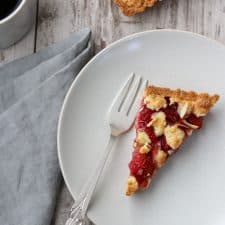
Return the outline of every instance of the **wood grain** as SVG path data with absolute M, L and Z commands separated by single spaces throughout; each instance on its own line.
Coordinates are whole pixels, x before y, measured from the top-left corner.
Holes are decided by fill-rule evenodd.
M 4 50 L 0 50 L 0 65 L 21 57 L 27 55 L 32 54 L 34 50 L 35 34 L 35 25 L 26 37 L 16 44 Z
M 37 26 L 36 33 L 34 28 L 27 37 L 14 46 L 6 50 L 0 52 L 0 64 L 31 53 L 35 50 L 39 50 L 44 47 L 54 42 L 56 42 L 66 37 L 71 33 L 79 30 L 87 26 L 91 28 L 93 33 L 92 37 L 96 53 L 110 43 L 129 34 L 151 29 L 160 29 L 165 28 L 186 30 L 195 32 L 217 40 L 225 44 L 225 0 L 164 0 L 158 3 L 154 8 L 148 9 L 145 13 L 131 17 L 124 16 L 111 0 L 39 0 L 39 4 Z M 64 224 L 72 203 L 72 199 L 64 184 L 63 184 L 56 209 L 55 217 L 51 224 L 60 225 Z
M 225 22 L 224 18 L 225 14 L 224 10 L 225 4 L 225 0 L 213 0 L 215 1 L 207 0 L 164 0 L 158 3 L 156 7 L 146 10 L 146 12 L 132 17 L 127 17 L 123 15 L 113 3 L 111 0 L 99 1 L 91 0 L 87 1 L 75 0 L 70 3 L 74 9 L 74 30 L 78 30 L 82 27 L 86 26 L 90 26 L 93 32 L 93 36 L 96 49 L 97 52 L 110 43 L 129 34 L 151 29 L 157 29 L 166 28 L 186 30 L 195 32 L 218 40 L 224 42 L 225 40 L 224 30 Z

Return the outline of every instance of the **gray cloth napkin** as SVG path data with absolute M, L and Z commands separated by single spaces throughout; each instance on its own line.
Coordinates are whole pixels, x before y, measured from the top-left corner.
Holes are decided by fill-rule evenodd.
M 76 34 L 72 34 L 70 38 L 62 42 L 49 47 L 35 54 L 20 59 L 0 67 L 0 128 L 1 132 L 0 141 L 0 225 L 50 225 L 54 211 L 57 193 L 61 182 L 61 176 L 57 158 L 57 148 L 56 143 L 57 125 L 59 114 L 63 100 L 68 89 L 74 79 L 84 64 L 88 61 L 91 56 L 91 50 L 89 42 L 90 36 L 90 30 L 86 29 L 81 32 Z

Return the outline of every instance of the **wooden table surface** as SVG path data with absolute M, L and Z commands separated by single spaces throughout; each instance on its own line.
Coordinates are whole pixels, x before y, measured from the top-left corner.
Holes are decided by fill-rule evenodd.
M 112 0 L 39 0 L 37 6 L 36 24 L 27 36 L 20 42 L 6 50 L 0 51 L 0 64 L 3 64 L 16 58 L 36 52 L 42 48 L 67 37 L 71 33 L 88 26 L 92 29 L 95 48 L 95 52 L 99 51 L 110 43 L 120 38 L 133 33 L 151 29 L 155 29 L 168 28 L 185 30 L 195 32 L 217 40 L 221 42 L 225 43 L 225 0 L 164 0 L 160 2 L 153 8 L 148 10 L 144 13 L 130 18 L 123 15 L 114 4 Z M 63 225 L 65 221 L 72 203 L 72 198 L 63 183 L 52 223 L 54 225 Z

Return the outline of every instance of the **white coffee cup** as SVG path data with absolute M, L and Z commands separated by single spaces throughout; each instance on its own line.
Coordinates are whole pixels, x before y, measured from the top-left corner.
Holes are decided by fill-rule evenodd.
M 15 10 L 11 12 L 8 16 L 0 20 L 0 49 L 2 49 L 6 48 L 20 40 L 31 28 L 35 21 L 36 16 L 36 0 L 21 0 L 19 4 L 15 9 Z

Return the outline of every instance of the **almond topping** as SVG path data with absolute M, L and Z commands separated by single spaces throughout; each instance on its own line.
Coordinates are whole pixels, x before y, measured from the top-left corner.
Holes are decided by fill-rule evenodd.
M 156 161 L 158 168 L 162 167 L 164 164 L 166 160 L 167 156 L 167 155 L 164 151 L 160 150 L 158 150 L 156 155 L 154 157 L 155 162 Z
M 142 154 L 146 154 L 151 151 L 151 146 L 148 146 L 148 144 L 146 144 L 140 148 L 139 152 Z
M 131 195 L 138 190 L 138 183 L 135 177 L 133 176 L 129 176 L 127 181 L 126 190 L 126 195 L 130 196 Z
M 190 123 L 185 120 L 182 122 L 186 125 L 188 125 L 186 126 L 193 129 L 197 129 L 200 128 L 196 125 L 194 125 Z
M 151 142 L 151 141 L 147 134 L 143 131 L 138 131 L 137 135 L 136 142 L 141 145 L 150 144 Z
M 163 96 L 151 94 L 151 95 L 146 96 L 144 99 L 144 103 L 146 104 L 147 108 L 151 109 L 152 110 L 159 110 L 161 108 L 165 108 L 167 105 L 166 99 Z
M 184 118 L 184 116 L 190 114 L 192 112 L 193 108 L 193 106 L 192 102 L 188 101 L 182 101 L 178 103 L 178 110 L 177 110 L 179 115 L 180 115 L 181 118 Z
M 157 112 L 152 115 L 152 120 L 148 123 L 147 127 L 153 126 L 154 130 L 156 136 L 160 136 L 164 133 L 164 129 L 166 125 L 166 116 L 164 112 Z
M 176 150 L 182 143 L 185 136 L 185 134 L 183 130 L 177 127 L 177 125 L 172 125 L 174 126 L 167 126 L 164 131 L 164 132 L 166 139 L 167 143 L 172 149 Z

